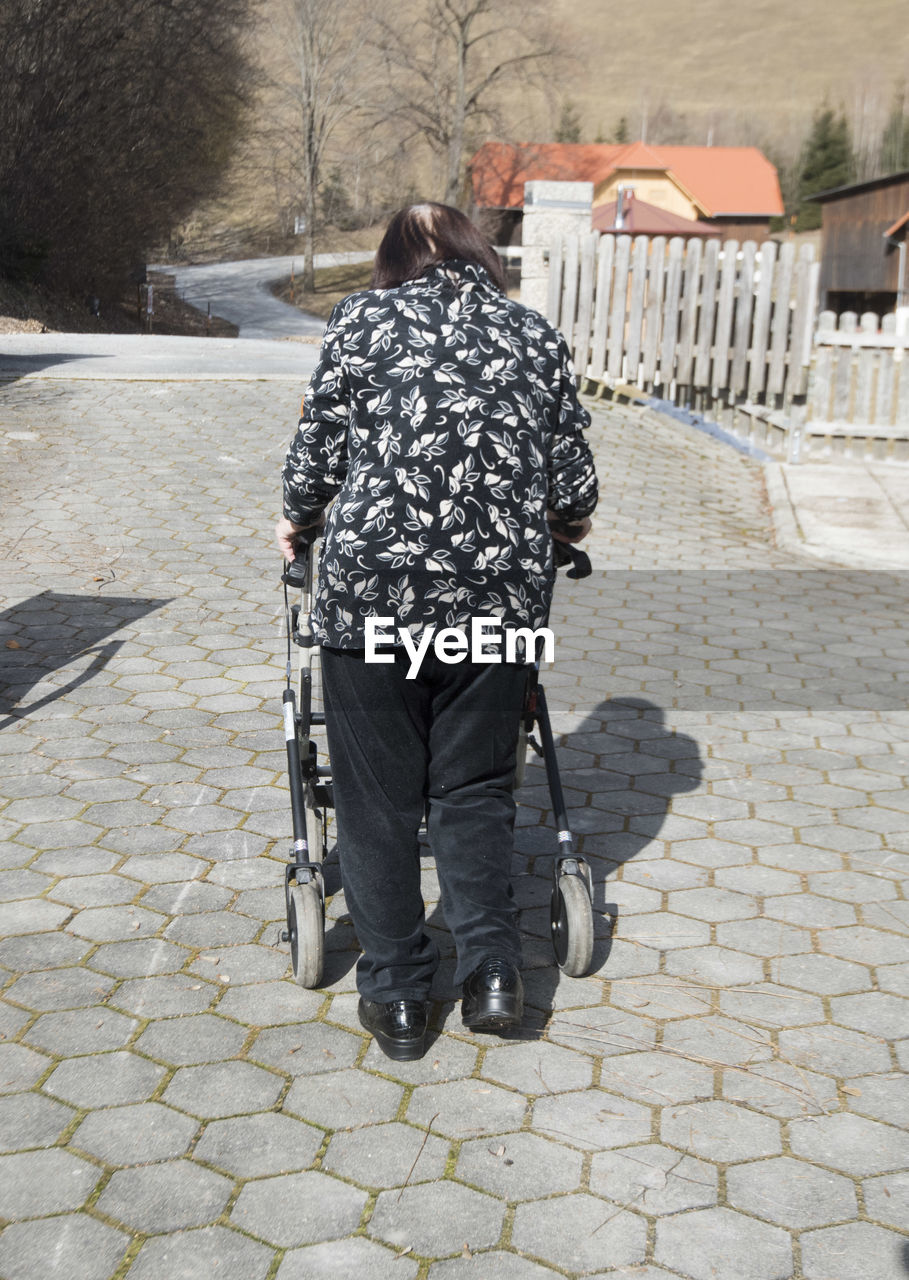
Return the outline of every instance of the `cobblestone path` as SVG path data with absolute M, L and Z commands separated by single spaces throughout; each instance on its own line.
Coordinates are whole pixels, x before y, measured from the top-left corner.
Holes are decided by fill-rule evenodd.
M 553 832 L 540 768 L 528 769 L 516 842 L 529 1012 L 520 1038 L 471 1037 L 460 1025 L 448 958 L 436 986 L 435 1037 L 423 1062 L 391 1064 L 356 1024 L 352 940 L 339 893 L 331 900 L 326 988 L 307 992 L 289 980 L 281 884 L 290 826 L 279 710 L 283 660 L 276 558 L 270 544 L 279 468 L 301 390 L 290 383 L 70 383 L 37 379 L 0 386 L 3 475 L 0 659 L 8 702 L 0 713 L 0 1222 L 0 1274 L 4 1279 L 255 1280 L 551 1280 L 556 1276 L 646 1280 L 894 1280 L 909 1275 L 909 1038 L 909 862 L 907 582 L 896 575 L 806 567 L 773 549 L 759 468 L 689 429 L 600 408 L 593 429 L 604 484 L 590 581 L 558 589 L 556 668 L 546 676 L 574 827 L 596 878 L 598 912 L 619 908 L 614 937 L 600 928 L 592 977 L 568 980 L 553 967 L 547 935 Z M 434 904 L 430 922 L 448 951 L 443 919 Z M 437 891 L 429 862 L 423 880 L 430 901 Z

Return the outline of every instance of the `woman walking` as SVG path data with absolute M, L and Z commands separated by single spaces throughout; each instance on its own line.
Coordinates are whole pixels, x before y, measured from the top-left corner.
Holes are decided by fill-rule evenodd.
M 327 519 L 313 619 L 320 656 L 344 895 L 363 953 L 357 965 L 360 1021 L 388 1056 L 405 1061 L 424 1052 L 428 998 L 439 952 L 425 930 L 417 832 L 424 813 L 441 888 L 442 909 L 455 943 L 463 1023 L 476 1032 L 517 1027 L 522 1015 L 521 952 L 510 881 L 514 816 L 513 781 L 517 736 L 527 671 L 512 652 L 470 649 L 471 627 L 484 618 L 489 635 L 546 625 L 554 577 L 550 521 L 574 525 L 571 541 L 585 536 L 598 493 L 591 455 L 581 432 L 590 419 L 578 402 L 565 340 L 537 313 L 507 298 L 501 262 L 473 224 L 459 210 L 423 203 L 394 214 L 377 253 L 372 288 L 352 295 L 334 308 L 284 469 L 284 517 L 275 529 L 282 552 L 292 560 L 294 534 L 320 521 L 327 503 L 336 498 Z

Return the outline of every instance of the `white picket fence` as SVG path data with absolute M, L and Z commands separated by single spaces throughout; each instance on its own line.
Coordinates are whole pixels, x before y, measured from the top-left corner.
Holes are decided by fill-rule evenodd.
M 578 373 L 605 391 L 625 385 L 697 412 L 772 454 L 792 459 L 862 455 L 909 460 L 909 362 L 905 361 L 906 339 L 897 338 L 893 317 L 886 317 L 880 330 L 877 316 L 842 316 L 838 329 L 830 312 L 817 319 L 819 266 L 811 245 L 782 244 L 673 238 L 590 234 L 560 238 L 550 250 L 548 315 L 567 337 Z

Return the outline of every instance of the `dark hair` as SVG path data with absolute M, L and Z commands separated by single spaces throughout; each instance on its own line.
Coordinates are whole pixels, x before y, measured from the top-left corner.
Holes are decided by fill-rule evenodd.
M 451 260 L 460 260 L 478 264 L 484 268 L 494 283 L 503 293 L 507 292 L 503 266 L 499 257 L 475 225 L 459 210 L 442 204 L 427 202 L 404 207 L 392 216 L 376 254 L 372 282 L 373 288 L 390 288 L 420 277 L 431 265 Z

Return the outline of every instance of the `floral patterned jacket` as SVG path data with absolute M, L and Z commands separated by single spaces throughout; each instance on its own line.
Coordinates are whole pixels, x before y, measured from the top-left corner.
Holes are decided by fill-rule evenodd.
M 505 627 L 545 625 L 554 577 L 547 507 L 575 521 L 593 512 L 598 497 L 592 456 L 581 431 L 591 420 L 577 400 L 571 360 L 564 340 L 541 315 L 503 296 L 481 266 L 452 260 L 397 288 L 356 292 L 334 308 L 283 471 L 285 515 L 296 524 L 311 524 L 336 494 L 326 526 L 313 619 L 315 640 L 338 648 L 363 648 L 367 616 L 395 617 L 395 626 L 417 635 L 427 626 L 467 628 L 473 616 L 497 616 Z

